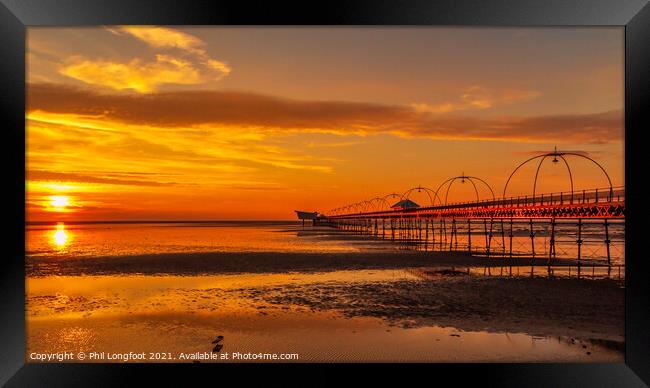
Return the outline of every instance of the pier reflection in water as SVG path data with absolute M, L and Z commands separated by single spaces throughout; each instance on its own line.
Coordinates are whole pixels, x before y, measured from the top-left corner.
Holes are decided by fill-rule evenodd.
M 475 256 L 510 258 L 545 258 L 551 262 L 557 259 L 571 259 L 579 261 L 583 264 L 601 264 L 624 265 L 625 222 L 621 219 L 591 219 L 587 220 L 575 219 L 560 220 L 542 219 L 432 219 L 402 219 L 345 220 L 336 225 L 348 233 L 393 242 L 400 249 L 410 250 L 462 252 Z
M 621 265 L 611 266 L 603 266 L 595 265 L 579 266 L 567 265 L 546 267 L 548 266 L 526 266 L 518 265 L 516 266 L 492 266 L 478 267 L 462 266 L 446 267 L 416 268 L 405 270 L 414 275 L 423 279 L 433 280 L 442 276 L 473 276 L 496 277 L 531 277 L 554 278 L 600 279 L 609 279 L 624 282 L 625 278 L 625 266 Z

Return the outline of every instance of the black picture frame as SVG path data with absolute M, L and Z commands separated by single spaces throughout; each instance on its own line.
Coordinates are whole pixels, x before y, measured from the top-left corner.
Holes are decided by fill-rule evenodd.
M 255 1 L 91 0 L 0 0 L 0 113 L 2 126 L 5 206 L 5 250 L 1 269 L 0 298 L 2 317 L 0 328 L 0 383 L 10 386 L 28 386 L 123 385 L 145 376 L 149 383 L 179 384 L 188 385 L 190 379 L 202 377 L 213 385 L 231 380 L 243 384 L 253 379 L 268 385 L 308 385 L 362 383 L 367 386 L 373 382 L 403 384 L 415 377 L 429 381 L 452 381 L 456 384 L 475 382 L 488 385 L 537 387 L 578 386 L 644 386 L 650 382 L 650 266 L 643 256 L 644 226 L 642 220 L 643 183 L 645 174 L 643 132 L 650 129 L 650 7 L 647 0 L 502 0 L 484 1 L 364 0 L 299 2 Z M 308 364 L 274 365 L 262 364 L 210 365 L 203 364 L 141 365 L 25 364 L 25 270 L 24 266 L 25 242 L 25 30 L 30 26 L 110 25 L 111 24 L 214 25 L 431 25 L 478 26 L 625 26 L 625 140 L 626 222 L 626 344 L 624 364 Z

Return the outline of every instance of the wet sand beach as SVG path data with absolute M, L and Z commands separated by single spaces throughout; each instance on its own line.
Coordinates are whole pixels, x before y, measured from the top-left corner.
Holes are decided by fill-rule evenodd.
M 432 252 L 399 250 L 379 251 L 373 252 L 318 253 L 306 252 L 219 252 L 173 253 L 119 256 L 68 258 L 49 257 L 28 259 L 27 271 L 30 276 L 67 275 L 91 275 L 96 274 L 113 275 L 118 274 L 181 275 L 244 273 L 316 272 L 361 269 L 393 269 L 417 267 L 427 267 L 436 265 L 481 267 L 532 266 L 546 268 L 547 258 L 489 259 L 450 252 Z M 556 260 L 553 265 L 576 265 L 576 261 Z
M 153 361 L 191 362 L 177 357 L 182 353 L 212 354 L 214 338 L 224 336 L 218 353 L 298 353 L 298 361 L 523 361 L 623 362 L 624 339 L 624 282 L 615 278 L 588 277 L 578 278 L 560 270 L 571 262 L 558 262 L 549 275 L 545 260 L 539 259 L 531 276 L 531 259 L 505 261 L 453 254 L 395 249 L 393 245 L 347 237 L 305 235 L 301 229 L 283 229 L 282 235 L 300 239 L 311 239 L 312 246 L 344 242 L 331 251 L 172 252 L 145 254 L 76 257 L 52 254 L 27 257 L 27 344 L 29 353 L 59 351 L 123 353 L 133 351 L 171 353 L 176 358 Z M 124 362 L 117 360 L 95 359 L 90 362 Z

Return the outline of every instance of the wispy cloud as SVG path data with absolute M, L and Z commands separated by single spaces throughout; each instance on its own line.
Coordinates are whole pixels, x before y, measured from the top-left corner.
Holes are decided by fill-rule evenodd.
M 462 91 L 457 100 L 444 102 L 436 104 L 422 103 L 415 103 L 411 105 L 416 111 L 425 113 L 444 114 L 458 111 L 477 110 L 484 110 L 499 105 L 508 105 L 532 100 L 542 96 L 541 92 L 535 90 L 507 89 L 492 91 L 482 86 L 474 85 L 466 88 Z
M 95 183 L 117 185 L 144 186 L 165 186 L 176 185 L 176 182 L 138 179 L 124 179 L 120 177 L 116 177 L 124 174 L 107 174 L 103 175 L 96 172 L 89 173 L 67 172 L 59 172 L 43 170 L 31 170 L 26 172 L 27 180 L 40 181 L 71 182 L 80 183 Z M 155 176 L 153 173 L 148 176 Z
M 557 153 L 567 153 L 576 154 L 584 156 L 588 156 L 594 158 L 598 158 L 602 157 L 604 153 L 603 151 L 583 150 L 579 150 L 571 149 L 567 150 L 559 148 L 561 149 L 557 149 Z M 513 152 L 514 155 L 523 156 L 537 156 L 552 152 L 555 150 L 548 149 L 546 150 L 537 150 L 521 152 Z
M 103 94 L 83 89 L 51 84 L 30 84 L 28 91 L 28 112 L 40 111 L 63 114 L 91 115 L 99 119 L 131 124 L 173 128 L 201 126 L 206 131 L 211 127 L 247 129 L 268 134 L 291 131 L 331 133 L 341 135 L 363 135 L 387 133 L 403 137 L 422 137 L 438 139 L 465 139 L 602 143 L 623 140 L 623 115 L 621 110 L 584 114 L 492 117 L 484 118 L 454 114 L 440 115 L 419 110 L 410 106 L 340 101 L 315 101 L 295 100 L 253 93 L 209 91 L 183 91 L 143 94 Z
M 197 51 L 202 54 L 206 53 L 199 48 L 206 44 L 195 36 L 167 27 L 151 26 L 119 26 L 117 27 L 108 27 L 107 30 L 117 35 L 130 35 L 142 41 L 155 48 L 177 48 L 189 51 Z
M 149 27 L 127 26 L 107 29 L 114 34 L 128 36 L 144 42 L 156 51 L 150 58 L 135 58 L 124 62 L 113 60 L 88 58 L 81 56 L 76 56 L 66 59 L 59 70 L 61 74 L 85 83 L 102 86 L 117 90 L 131 90 L 142 93 L 149 93 L 157 90 L 159 86 L 167 84 L 188 85 L 202 84 L 211 81 L 216 81 L 231 73 L 231 68 L 226 63 L 215 58 L 211 58 L 203 47 L 205 43 L 195 36 L 169 28 L 161 27 Z
M 353 141 L 331 142 L 319 142 L 311 141 L 305 144 L 308 148 L 337 148 L 354 146 L 359 145 L 364 143 L 360 141 Z

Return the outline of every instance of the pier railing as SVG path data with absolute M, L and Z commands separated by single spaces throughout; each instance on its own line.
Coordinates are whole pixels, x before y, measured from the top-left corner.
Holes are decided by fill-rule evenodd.
M 384 209 L 372 211 L 361 211 L 353 213 L 325 215 L 329 218 L 356 218 L 365 216 L 376 217 L 386 216 L 422 214 L 452 210 L 501 209 L 546 207 L 565 207 L 613 204 L 619 206 L 625 202 L 625 187 L 606 187 L 587 190 L 547 193 L 531 196 L 514 196 L 510 197 L 475 201 L 459 202 L 407 209 Z

